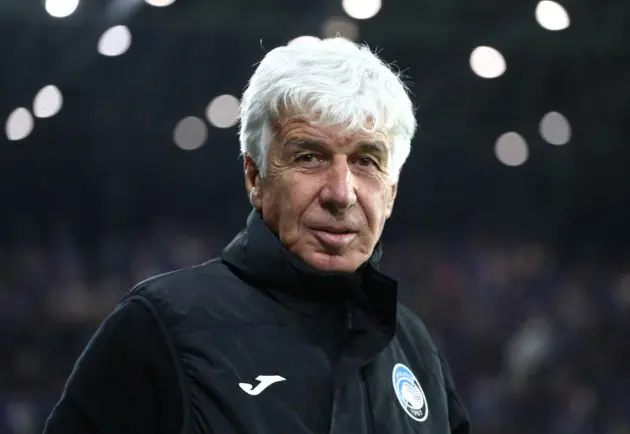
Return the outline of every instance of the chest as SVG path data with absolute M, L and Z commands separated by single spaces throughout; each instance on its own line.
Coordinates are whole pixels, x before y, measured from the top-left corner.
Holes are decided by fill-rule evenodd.
M 419 357 L 404 351 L 396 337 L 374 358 L 364 361 L 351 351 L 352 343 L 330 337 L 328 333 L 319 333 L 295 327 L 267 326 L 202 329 L 187 335 L 178 343 L 190 408 L 189 433 L 269 433 L 314 434 L 379 433 L 448 434 L 446 398 L 437 356 Z

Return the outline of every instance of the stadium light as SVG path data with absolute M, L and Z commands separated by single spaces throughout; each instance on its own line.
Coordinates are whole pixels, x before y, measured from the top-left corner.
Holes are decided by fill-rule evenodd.
M 543 116 L 539 126 L 541 137 L 547 142 L 553 145 L 558 146 L 565 145 L 570 141 L 571 135 L 571 127 L 567 118 L 558 112 L 552 111 Z
M 180 149 L 189 151 L 197 149 L 203 145 L 207 139 L 208 133 L 207 127 L 203 120 L 194 116 L 189 116 L 180 120 L 174 128 L 173 137 L 174 142 Z
M 229 128 L 235 125 L 238 121 L 240 104 L 239 99 L 234 96 L 227 94 L 215 97 L 208 105 L 206 111 L 206 117 L 209 123 L 218 128 Z
M 495 144 L 495 154 L 498 160 L 505 165 L 513 167 L 519 166 L 525 163 L 529 156 L 529 151 L 528 146 L 524 138 L 519 134 L 515 132 L 507 132 L 499 137 Z
M 79 4 L 79 0 L 45 0 L 45 9 L 50 16 L 57 18 L 64 18 L 74 13 L 77 8 Z
M 570 18 L 568 13 L 564 7 L 555 1 L 543 0 L 537 4 L 535 11 L 535 17 L 540 26 L 550 31 L 559 31 L 568 28 L 570 24 Z
M 8 140 L 13 141 L 18 141 L 24 139 L 33 131 L 34 125 L 34 119 L 30 112 L 25 107 L 19 107 L 12 111 L 8 117 L 5 126 L 5 133 Z
M 60 90 L 55 85 L 47 85 L 41 89 L 36 95 L 33 101 L 33 113 L 36 118 L 48 118 L 54 116 L 61 110 L 63 103 L 63 98 Z
M 360 20 L 364 20 L 372 18 L 380 11 L 382 4 L 381 0 L 342 0 L 342 7 L 348 16 L 355 19 Z
M 124 54 L 129 48 L 131 44 L 131 34 L 128 28 L 123 25 L 116 25 L 106 30 L 99 39 L 98 44 L 98 52 L 103 55 L 111 57 Z
M 331 17 L 322 22 L 322 36 L 327 37 L 334 37 L 339 36 L 353 41 L 358 39 L 359 33 L 358 25 L 354 22 L 344 17 Z
M 176 1 L 174 0 L 145 0 L 146 3 L 151 6 L 158 7 L 165 7 L 170 5 L 174 3 Z
M 506 70 L 506 62 L 502 54 L 497 49 L 487 46 L 477 46 L 471 53 L 469 61 L 471 68 L 475 74 L 483 78 L 491 79 L 501 76 Z

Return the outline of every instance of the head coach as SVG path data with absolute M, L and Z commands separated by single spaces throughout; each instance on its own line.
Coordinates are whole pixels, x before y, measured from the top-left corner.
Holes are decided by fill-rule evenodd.
M 151 278 L 131 289 L 99 328 L 76 363 L 60 399 L 46 422 L 45 434 L 308 434 L 363 434 L 371 433 L 468 434 L 469 422 L 448 369 L 419 318 L 397 301 L 397 282 L 376 270 L 381 252 L 379 238 L 393 210 L 399 174 L 408 155 L 416 126 L 412 104 L 400 77 L 367 48 L 339 38 L 278 47 L 267 54 L 256 69 L 242 97 L 240 136 L 246 190 L 253 208 L 243 231 L 226 247 L 220 257 L 200 265 Z

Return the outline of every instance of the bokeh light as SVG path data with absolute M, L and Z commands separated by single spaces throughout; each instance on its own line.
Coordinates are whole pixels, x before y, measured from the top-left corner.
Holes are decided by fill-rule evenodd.
M 15 141 L 21 140 L 30 135 L 34 127 L 34 119 L 30 112 L 25 107 L 20 107 L 12 111 L 8 117 L 5 126 L 5 133 L 8 140 Z
M 529 156 L 529 151 L 528 146 L 524 138 L 519 134 L 515 132 L 507 132 L 499 137 L 495 145 L 495 155 L 500 162 L 508 166 L 514 167 L 519 166 L 525 163 Z
M 209 123 L 218 128 L 229 128 L 233 126 L 238 122 L 240 103 L 239 99 L 232 95 L 226 94 L 215 97 L 208 105 L 206 111 L 206 117 Z
M 568 28 L 570 24 L 570 18 L 568 13 L 564 7 L 555 1 L 547 0 L 542 0 L 537 5 L 535 11 L 535 17 L 540 26 L 550 31 L 559 31 Z
M 327 38 L 339 36 L 353 41 L 357 40 L 359 36 L 359 29 L 357 24 L 351 20 L 344 17 L 329 17 L 322 24 L 322 31 L 321 29 L 322 36 Z
M 342 7 L 346 14 L 352 18 L 359 20 L 364 20 L 372 18 L 380 11 L 382 4 L 381 0 L 342 0 Z
M 63 97 L 61 91 L 54 85 L 47 85 L 41 89 L 36 95 L 33 102 L 33 113 L 36 118 L 48 118 L 54 116 L 61 110 L 63 103 Z
M 145 0 L 146 3 L 151 6 L 158 7 L 165 7 L 171 5 L 176 1 L 174 0 Z
M 487 46 L 478 46 L 471 52 L 470 59 L 470 66 L 474 73 L 483 78 L 492 79 L 500 76 L 507 70 L 506 62 L 502 54 L 497 49 Z
M 539 125 L 540 134 L 545 141 L 556 146 L 567 144 L 570 140 L 571 136 L 571 127 L 567 118 L 558 112 L 552 111 L 543 116 Z
M 123 25 L 116 25 L 106 30 L 101 36 L 98 42 L 98 51 L 101 55 L 112 57 L 124 54 L 129 48 L 131 44 L 131 34 L 128 28 Z
M 200 148 L 205 142 L 208 136 L 208 130 L 204 121 L 198 117 L 192 116 L 187 116 L 178 122 L 174 129 L 173 135 L 173 139 L 175 143 L 180 149 L 190 151 Z
M 79 4 L 79 0 L 45 0 L 45 9 L 50 16 L 57 18 L 64 18 L 69 16 L 73 14 L 76 10 Z

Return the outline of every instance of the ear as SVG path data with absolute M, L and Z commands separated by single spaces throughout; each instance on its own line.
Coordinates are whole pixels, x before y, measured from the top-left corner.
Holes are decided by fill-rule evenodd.
M 250 202 L 254 208 L 261 212 L 262 209 L 262 200 L 260 176 L 259 170 L 253 158 L 248 153 L 244 157 L 243 166 L 246 190 L 248 194 Z
M 392 183 L 390 196 L 386 209 L 386 217 L 387 219 L 391 217 L 393 210 L 394 203 L 397 195 L 397 183 L 393 184 Z

